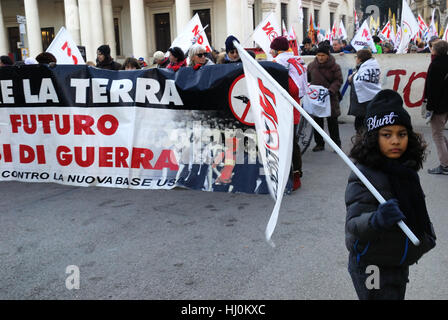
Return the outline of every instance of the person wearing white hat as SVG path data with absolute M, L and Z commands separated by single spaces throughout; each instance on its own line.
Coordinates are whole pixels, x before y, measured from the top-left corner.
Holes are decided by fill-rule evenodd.
M 153 67 L 154 65 L 158 68 L 165 68 L 166 66 L 169 62 L 169 58 L 164 56 L 166 55 L 161 51 L 156 51 L 153 56 Z

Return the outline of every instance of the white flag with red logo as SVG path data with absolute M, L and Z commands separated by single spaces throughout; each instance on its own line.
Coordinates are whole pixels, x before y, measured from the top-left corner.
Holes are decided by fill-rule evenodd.
M 292 41 L 297 39 L 296 34 L 292 26 L 292 24 L 289 29 L 288 36 L 288 40 Z
M 81 64 L 85 64 L 84 60 L 77 46 L 69 32 L 63 27 L 61 28 L 56 36 L 49 46 L 46 51 L 54 55 L 57 60 L 57 64 L 74 64 L 76 65 Z
M 268 241 L 270 241 L 273 232 L 277 223 L 279 211 L 284 192 L 288 179 L 291 167 L 293 124 L 293 106 L 282 93 L 278 88 L 282 89 L 274 79 L 253 59 L 248 54 L 240 45 L 234 42 L 243 63 L 244 72 L 251 106 L 250 110 L 255 121 L 257 136 L 258 149 L 262 159 L 267 184 L 271 195 L 275 201 L 275 205 L 267 226 L 265 234 Z
M 284 20 L 282 20 L 282 36 L 288 37 L 286 36 L 288 36 L 288 32 L 286 28 Z
M 365 47 L 370 47 L 373 53 L 376 53 L 377 51 L 371 35 L 369 27 L 367 23 L 367 20 L 365 20 L 361 27 L 355 35 L 356 36 L 352 39 L 351 44 L 357 51 L 362 49 Z
M 201 22 L 198 14 L 195 14 L 191 20 L 187 24 L 184 29 L 182 33 L 178 35 L 169 48 L 176 47 L 180 47 L 185 54 L 192 45 L 197 43 L 201 45 L 205 48 L 207 52 L 211 52 L 211 48 L 208 39 Z
M 253 39 L 263 50 L 267 56 L 268 60 L 272 60 L 272 57 L 270 53 L 270 45 L 273 39 L 281 35 L 281 29 L 279 24 L 274 13 L 272 12 L 258 25 L 253 34 Z
M 415 17 L 406 0 L 403 0 L 402 4 L 401 27 L 401 40 L 397 50 L 397 54 L 407 53 L 408 45 L 413 37 L 416 35 L 419 30 L 419 25 Z
M 389 20 L 382 30 L 378 36 L 384 41 L 386 40 L 390 40 L 391 38 L 391 25 Z
M 338 33 L 338 37 L 339 39 L 343 39 L 343 40 L 347 39 L 347 33 L 342 20 L 340 22 Z

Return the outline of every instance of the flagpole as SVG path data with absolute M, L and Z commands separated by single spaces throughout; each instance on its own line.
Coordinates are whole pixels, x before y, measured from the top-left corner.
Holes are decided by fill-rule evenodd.
M 313 126 L 324 139 L 351 169 L 364 184 L 378 201 L 381 204 L 386 202 L 386 201 L 370 182 L 338 146 L 333 141 L 319 125 L 314 120 L 290 95 L 290 94 L 273 79 L 266 70 L 259 65 L 259 63 L 254 63 L 254 65 L 257 69 L 260 72 L 267 78 L 271 85 L 275 86 L 282 94 L 307 121 Z M 419 240 L 401 219 L 397 224 L 416 247 L 420 244 Z M 238 49 L 240 56 L 245 55 L 247 59 L 253 59 L 241 46 L 240 44 L 234 41 L 234 46 Z

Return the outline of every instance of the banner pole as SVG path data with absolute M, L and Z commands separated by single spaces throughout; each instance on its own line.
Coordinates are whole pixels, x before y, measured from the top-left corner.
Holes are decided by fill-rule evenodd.
M 324 139 L 351 169 L 364 184 L 378 201 L 381 204 L 387 201 L 382 196 L 364 175 L 326 133 L 303 108 L 296 102 L 284 88 L 279 85 L 259 63 L 252 64 L 266 77 L 271 84 L 275 86 L 294 107 L 319 133 Z M 416 247 L 420 244 L 419 240 L 401 219 L 397 224 Z M 234 40 L 234 45 L 238 50 L 240 55 L 245 55 L 247 59 L 254 59 Z

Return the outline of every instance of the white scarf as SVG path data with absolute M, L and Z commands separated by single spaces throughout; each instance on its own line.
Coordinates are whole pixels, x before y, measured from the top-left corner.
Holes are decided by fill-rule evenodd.
M 307 70 L 304 62 L 302 58 L 298 56 L 294 56 L 293 52 L 287 52 L 283 52 L 279 54 L 275 57 L 273 61 L 278 63 L 288 68 L 288 74 L 292 79 L 298 88 L 299 90 L 299 98 L 303 97 L 307 91 L 308 86 L 307 75 Z
M 353 77 L 354 85 L 356 93 L 359 103 L 363 103 L 372 100 L 375 95 L 381 90 L 380 80 L 381 72 L 380 67 L 377 61 L 373 58 L 372 58 L 362 63 L 357 73 Z

